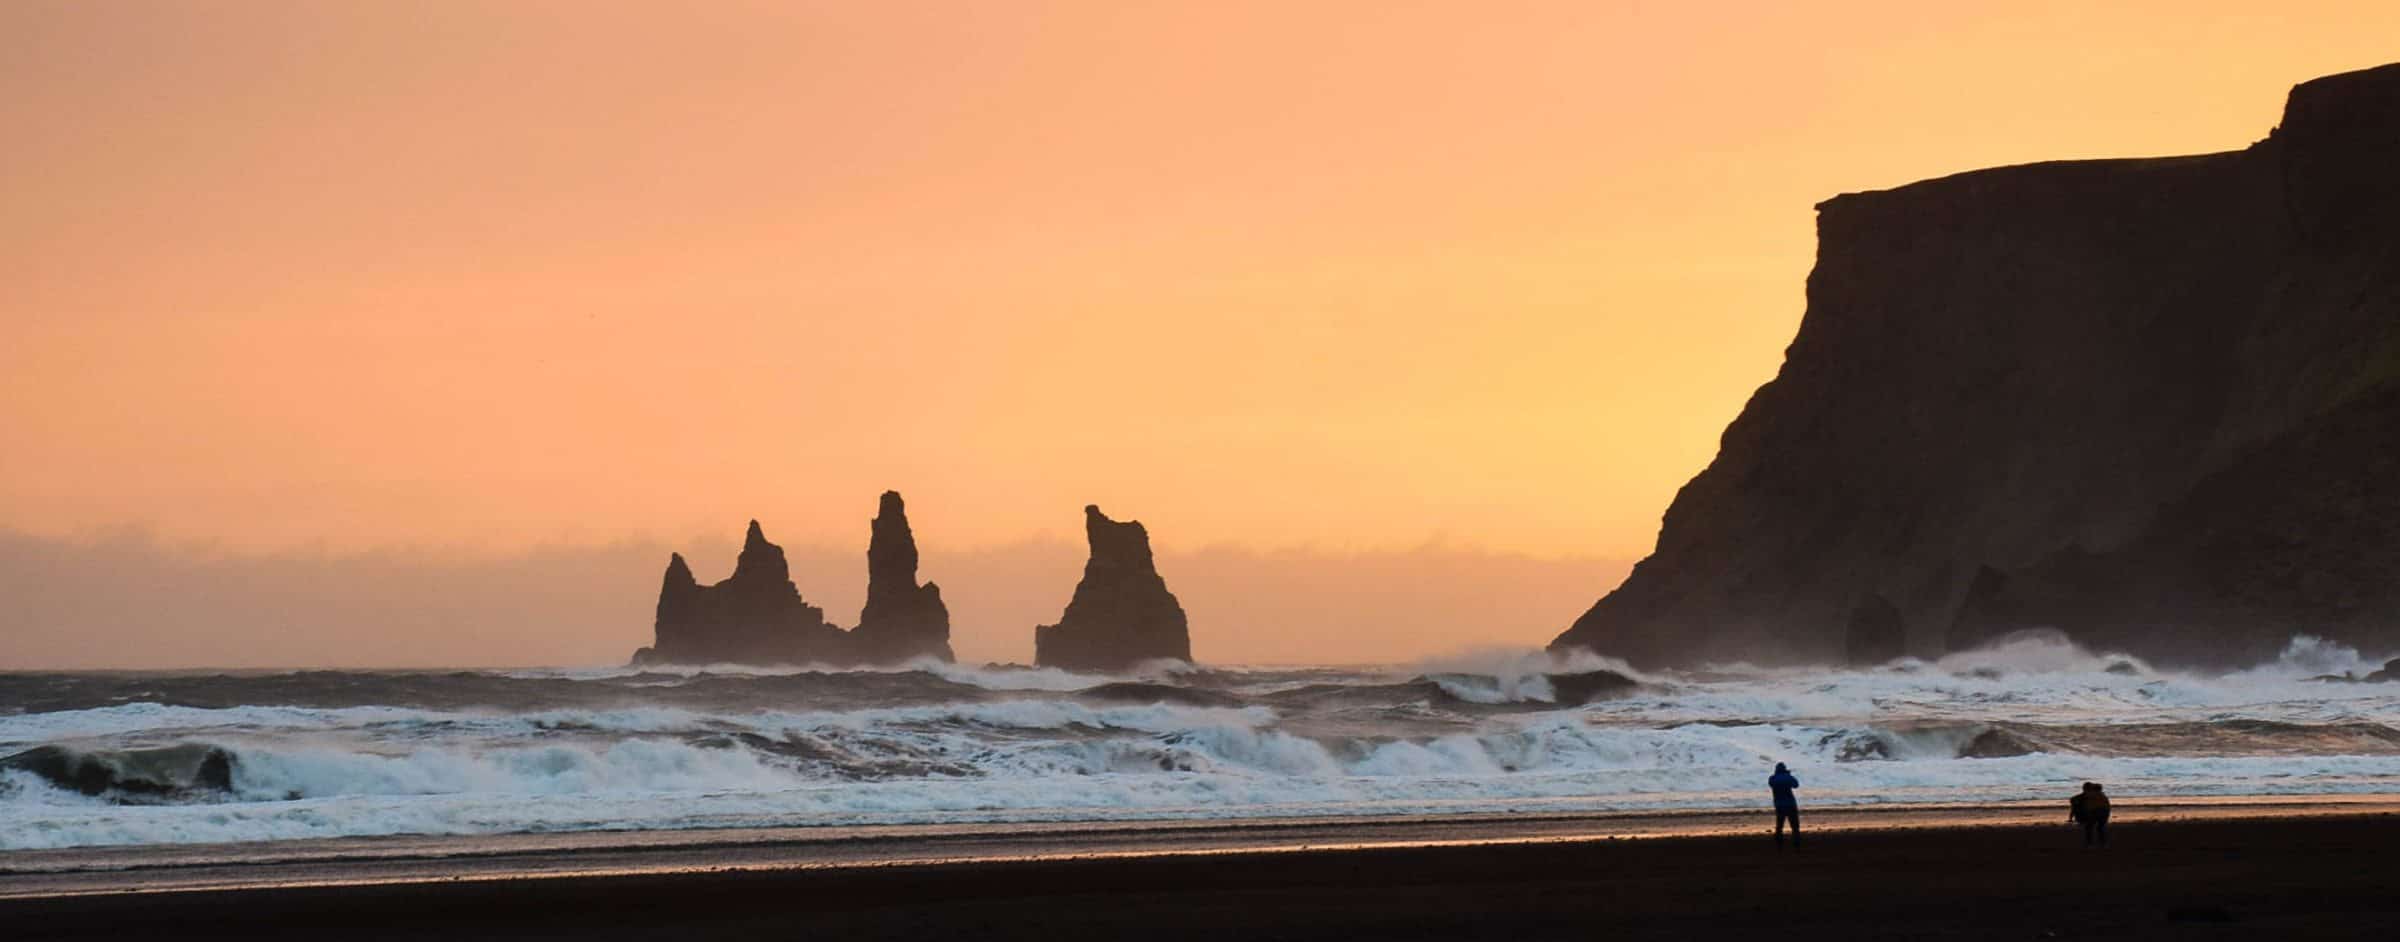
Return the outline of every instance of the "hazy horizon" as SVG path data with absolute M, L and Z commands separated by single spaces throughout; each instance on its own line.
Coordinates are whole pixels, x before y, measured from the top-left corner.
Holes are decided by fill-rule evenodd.
M 430 550 L 240 552 L 168 544 L 136 531 L 61 540 L 0 530 L 0 597 L 10 600 L 11 643 L 0 649 L 0 669 L 599 667 L 622 665 L 636 646 L 648 645 L 659 579 L 670 551 L 683 553 L 703 583 L 729 576 L 740 543 L 736 526 L 728 536 L 677 544 L 636 539 L 604 546 L 556 546 L 466 557 Z M 1492 648 L 1537 648 L 1626 572 L 1630 561 L 1550 559 L 1435 543 L 1398 551 L 1162 545 L 1159 567 L 1191 616 L 1196 658 L 1210 664 L 1401 664 Z M 923 546 L 920 577 L 942 585 L 960 662 L 1031 662 L 1033 626 L 1056 620 L 1082 572 L 1084 548 L 1060 538 L 982 547 Z M 802 540 L 765 522 L 766 533 L 784 546 L 798 590 L 838 625 L 854 626 L 865 591 L 864 525 L 853 548 Z

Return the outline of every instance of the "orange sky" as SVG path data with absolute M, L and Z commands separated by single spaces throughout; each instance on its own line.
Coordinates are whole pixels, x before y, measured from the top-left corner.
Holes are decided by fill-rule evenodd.
M 145 3 L 15 0 L 0 18 L 0 527 L 51 537 L 135 525 L 169 539 L 257 552 L 413 546 L 485 551 L 727 534 L 758 516 L 785 542 L 861 546 L 874 493 L 900 487 L 929 545 L 969 547 L 1075 534 L 1086 502 L 1146 521 L 1166 547 L 1408 547 L 1434 538 L 1539 555 L 1630 558 L 1647 551 L 1667 498 L 1712 455 L 1721 427 L 1774 368 L 1799 319 L 1817 199 L 1965 169 L 2038 159 L 2229 150 L 2265 134 L 2292 82 L 2400 57 L 2400 3 L 1713 4 L 1635 3 Z

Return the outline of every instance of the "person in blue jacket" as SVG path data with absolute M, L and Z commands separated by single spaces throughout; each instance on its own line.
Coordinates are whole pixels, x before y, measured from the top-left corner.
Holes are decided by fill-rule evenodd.
M 1784 840 L 1784 828 L 1788 820 L 1791 829 L 1792 839 L 1797 842 L 1800 836 L 1800 817 L 1795 791 L 1799 786 L 1799 781 L 1788 769 L 1785 764 L 1778 762 L 1767 783 L 1772 795 L 1775 814 L 1776 839 L 1779 844 Z

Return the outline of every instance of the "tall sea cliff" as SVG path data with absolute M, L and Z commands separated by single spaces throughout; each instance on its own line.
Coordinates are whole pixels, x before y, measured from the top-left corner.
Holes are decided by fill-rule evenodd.
M 2060 162 L 1986 170 L 1832 199 L 1818 205 L 1819 258 L 1807 284 L 1807 311 L 1782 367 L 1724 432 L 1719 454 L 1667 508 L 1656 550 L 1552 644 L 1622 656 L 1638 664 L 1863 662 L 1964 648 L 2019 629 L 2057 628 L 2079 642 L 2172 662 L 2255 661 L 2302 633 L 2385 649 L 2400 641 L 2400 64 L 2317 79 L 2293 89 L 2280 126 L 2244 150 L 2191 157 Z

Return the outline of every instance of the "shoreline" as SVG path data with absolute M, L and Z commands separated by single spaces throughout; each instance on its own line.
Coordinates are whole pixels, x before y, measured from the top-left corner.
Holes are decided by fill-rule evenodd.
M 0 854 L 0 900 L 318 887 L 675 875 L 679 872 L 763 872 L 897 868 L 1290 853 L 1339 853 L 1675 839 L 1734 839 L 1771 830 L 1771 816 L 1760 810 L 1628 810 L 1624 812 L 1488 812 L 1484 815 L 1394 815 L 1010 824 L 876 824 L 872 827 L 787 827 L 674 831 L 566 831 L 562 834 L 493 834 L 489 836 L 364 836 L 354 839 L 73 848 Z M 2400 817 L 2400 792 L 2363 795 L 2229 795 L 2225 798 L 2119 798 L 2114 823 L 2121 829 L 2165 822 L 2265 822 L 2316 817 Z M 1864 831 L 2031 829 L 2064 820 L 2064 798 L 1992 805 L 1830 805 L 1804 808 L 1809 834 L 1860 834 Z
M 2087 852 L 2063 823 L 1926 824 L 1814 830 L 1805 844 L 1782 850 L 1760 833 L 1404 844 L 966 860 L 799 867 L 740 862 L 632 872 L 518 873 L 512 877 L 134 890 L 0 899 L 0 921 L 16 939 L 362 937 L 397 939 L 503 938 L 601 940 L 831 931 L 868 938 L 1275 938 L 1494 939 L 1775 937 L 2182 938 L 2197 930 L 2247 932 L 2273 938 L 2358 938 L 2400 923 L 2389 847 L 2400 838 L 2400 812 L 2385 808 L 2295 815 L 2127 815 L 2114 823 L 2114 848 Z

